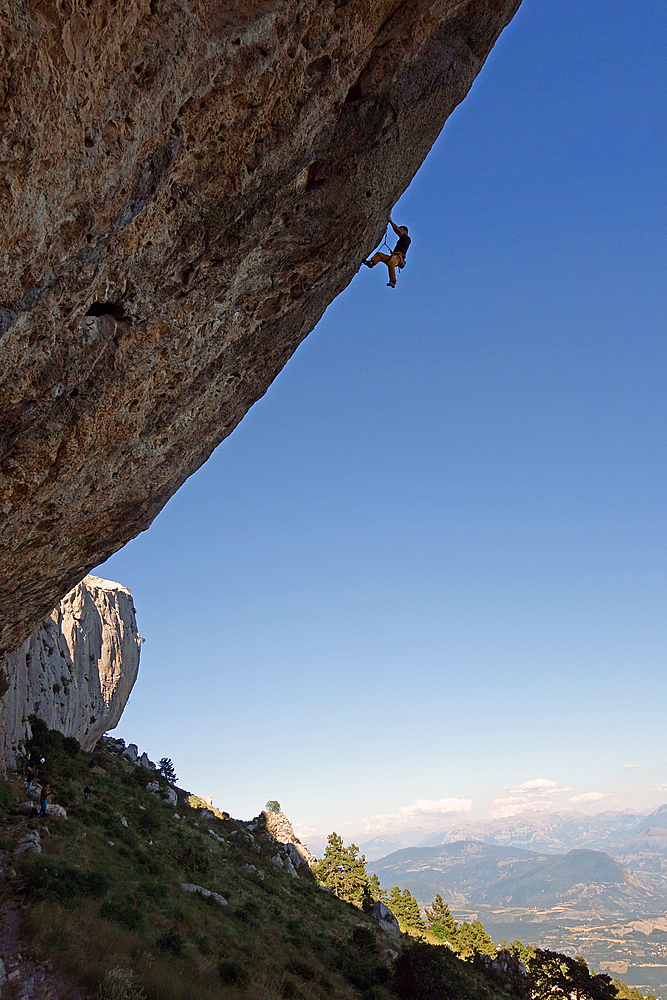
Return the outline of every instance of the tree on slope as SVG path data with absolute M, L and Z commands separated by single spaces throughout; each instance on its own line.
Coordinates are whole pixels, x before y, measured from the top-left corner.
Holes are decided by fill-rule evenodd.
M 373 902 L 385 902 L 387 895 L 387 890 L 382 889 L 378 876 L 375 873 L 369 877 L 369 889 Z
M 477 919 L 471 924 L 465 921 L 460 924 L 454 944 L 459 957 L 465 960 L 470 960 L 477 954 L 484 954 L 493 956 L 497 955 L 497 949 L 482 923 Z
M 345 847 L 341 837 L 334 832 L 329 835 L 323 859 L 313 868 L 313 872 L 320 882 L 330 888 L 337 897 L 366 911 L 370 909 L 373 903 L 369 886 L 369 879 L 366 872 L 364 856 L 358 857 L 359 848 L 354 844 Z
M 174 784 L 178 779 L 171 759 L 165 757 L 159 760 L 158 768 L 163 777 L 170 783 Z
M 613 981 L 613 985 L 617 991 L 617 996 L 618 1000 L 657 1000 L 652 994 L 647 993 L 645 998 L 643 995 L 636 987 L 630 987 L 624 983 L 616 976 Z
M 429 922 L 431 931 L 436 939 L 440 942 L 448 941 L 453 946 L 455 946 L 458 932 L 458 925 L 451 913 L 447 904 L 444 903 L 440 894 L 437 894 L 432 904 L 431 909 L 425 909 L 426 917 Z
M 575 958 L 547 950 L 536 948 L 535 957 L 531 960 L 529 975 L 533 1000 L 615 1000 L 618 991 L 607 974 L 593 974 L 584 959 L 580 957 Z
M 412 895 L 408 889 L 401 890 L 399 886 L 393 886 L 389 894 L 386 903 L 398 921 L 401 931 L 419 939 L 425 936 L 426 925 L 421 915 L 418 902 Z
M 535 956 L 535 948 L 530 945 L 524 945 L 520 940 L 516 939 L 508 946 L 508 950 L 528 971 L 531 962 Z

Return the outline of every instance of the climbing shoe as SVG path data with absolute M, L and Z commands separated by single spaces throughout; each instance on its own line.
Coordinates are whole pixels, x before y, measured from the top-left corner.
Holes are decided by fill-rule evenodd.
M 366 259 L 365 259 L 361 262 L 367 266 L 367 267 L 372 268 L 374 267 L 374 264 L 370 261 Z
M 392 282 L 391 281 L 387 283 L 387 287 L 389 287 L 394 288 L 396 285 L 396 281 Z

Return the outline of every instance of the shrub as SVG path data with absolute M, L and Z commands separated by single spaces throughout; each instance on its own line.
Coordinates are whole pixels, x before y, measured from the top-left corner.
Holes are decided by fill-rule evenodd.
M 195 937 L 195 944 L 202 955 L 207 956 L 211 954 L 212 948 L 209 935 L 204 934 L 197 934 Z
M 316 978 L 317 974 L 315 969 L 309 964 L 306 962 L 297 960 L 290 963 L 286 966 L 287 970 L 305 981 L 311 981 Z
M 238 963 L 232 960 L 223 959 L 219 961 L 217 969 L 219 976 L 223 984 L 243 988 L 247 987 L 249 983 L 249 978 L 245 969 Z
M 175 957 L 183 957 L 186 943 L 175 928 L 173 928 L 159 936 L 156 940 L 156 945 L 159 950 L 168 953 Z
M 280 995 L 287 1000 L 300 1000 L 302 994 L 296 981 L 289 976 L 285 976 L 280 983 Z
M 103 918 L 120 924 L 128 930 L 138 930 L 142 928 L 144 924 L 144 918 L 139 908 L 139 906 L 125 899 L 116 896 L 105 900 L 101 907 L 100 914 Z
M 141 814 L 137 821 L 137 827 L 143 832 L 149 834 L 155 834 L 160 826 L 160 817 L 152 810 L 149 809 L 141 813 Z
M 75 737 L 64 737 L 62 743 L 62 749 L 69 757 L 76 757 L 81 749 L 79 742 Z
M 188 871 L 206 875 L 209 870 L 209 857 L 200 849 L 190 846 L 184 849 L 181 849 L 175 852 L 175 859 L 177 863 Z
M 145 992 L 140 988 L 133 988 L 133 974 L 131 970 L 118 967 L 114 967 L 105 972 L 102 982 L 98 987 L 97 1000 L 145 1000 Z
M 108 885 L 107 875 L 96 871 L 83 872 L 67 863 L 47 860 L 38 860 L 28 865 L 24 872 L 24 892 L 29 901 L 52 900 L 74 908 L 81 897 L 100 898 L 106 893 Z
M 351 940 L 353 945 L 361 951 L 367 954 L 372 954 L 377 953 L 379 949 L 376 938 L 371 928 L 364 926 L 355 926 L 352 932 Z

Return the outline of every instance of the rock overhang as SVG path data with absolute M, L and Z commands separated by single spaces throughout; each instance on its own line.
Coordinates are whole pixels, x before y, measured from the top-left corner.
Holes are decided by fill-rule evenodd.
M 411 180 L 452 109 L 461 101 L 521 0 L 411 0 L 214 3 L 200 0 L 125 0 L 111 9 L 101 0 L 79 8 L 19 0 L 0 16 L 0 203 L 5 224 L 1 245 L 0 334 L 3 369 L 0 392 L 0 663 L 86 573 L 149 525 L 166 501 L 203 462 L 262 394 L 335 296 L 349 284 L 367 250 L 379 240 L 391 208 Z

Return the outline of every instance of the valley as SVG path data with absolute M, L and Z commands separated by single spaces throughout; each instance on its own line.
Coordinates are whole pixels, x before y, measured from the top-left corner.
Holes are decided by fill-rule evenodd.
M 587 819 L 560 816 L 518 818 L 474 827 L 478 839 L 450 840 L 457 833 L 469 832 L 464 826 L 432 836 L 430 846 L 407 847 L 369 862 L 369 871 L 377 874 L 384 889 L 396 884 L 409 888 L 424 910 L 439 892 L 457 922 L 480 920 L 496 944 L 517 941 L 573 955 L 583 955 L 591 966 L 663 1000 L 667 1000 L 667 876 L 666 837 L 667 809 L 663 806 L 648 817 L 609 813 Z M 604 845 L 605 851 L 587 845 Z M 525 844 L 540 845 L 530 851 Z

